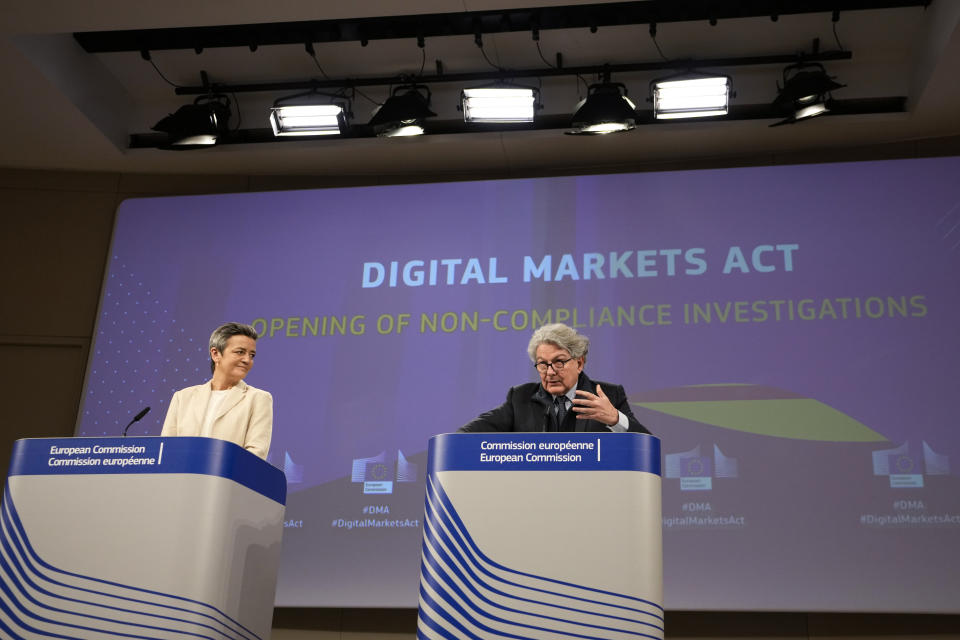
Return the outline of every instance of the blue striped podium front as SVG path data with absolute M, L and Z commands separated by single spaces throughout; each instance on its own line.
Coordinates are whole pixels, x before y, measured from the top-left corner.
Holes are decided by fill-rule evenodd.
M 425 640 L 502 638 L 556 640 L 576 638 L 620 640 L 664 637 L 662 567 L 660 441 L 645 434 L 611 434 L 506 433 L 502 434 L 449 434 L 432 437 L 429 446 L 417 637 Z

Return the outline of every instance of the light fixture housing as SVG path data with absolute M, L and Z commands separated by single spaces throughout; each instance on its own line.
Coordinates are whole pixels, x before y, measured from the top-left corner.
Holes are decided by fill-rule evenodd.
M 538 102 L 539 92 L 536 88 L 504 84 L 491 86 L 468 88 L 461 91 L 461 107 L 465 122 L 512 123 L 533 122 Z
M 655 119 L 675 119 L 724 116 L 729 112 L 729 99 L 731 95 L 731 77 L 724 75 L 714 75 L 695 72 L 688 72 L 651 81 L 651 97 L 654 107 Z
M 830 111 L 832 99 L 832 91 L 845 86 L 836 82 L 826 72 L 825 68 L 820 63 L 797 63 L 783 68 L 783 87 L 778 83 L 778 94 L 772 106 L 787 116 L 784 120 L 770 125 L 775 126 L 794 123 L 821 115 Z
M 271 107 L 270 122 L 275 136 L 303 136 L 338 135 L 344 132 L 347 127 L 345 112 L 342 105 L 334 104 L 318 104 L 314 105 L 285 105 Z
M 274 136 L 319 136 L 344 134 L 348 129 L 347 116 L 349 112 L 349 102 L 344 96 L 323 94 L 315 91 L 307 92 L 284 97 L 275 101 L 270 110 L 269 119 Z
M 588 86 L 588 96 L 578 103 L 572 119 L 573 130 L 565 133 L 573 134 L 598 135 L 626 131 L 634 128 L 636 124 L 636 107 L 628 97 L 626 87 L 620 83 L 605 82 Z
M 221 94 L 212 94 L 198 97 L 193 103 L 180 107 L 176 112 L 165 117 L 152 127 L 152 130 L 167 134 L 167 141 L 161 148 L 175 150 L 183 150 L 209 147 L 217 144 L 228 131 L 228 123 L 231 114 L 229 98 Z
M 425 132 L 423 125 L 424 119 L 437 116 L 429 107 L 431 96 L 429 88 L 423 85 L 404 85 L 394 89 L 391 96 L 381 105 L 376 108 L 368 124 L 372 127 L 377 135 L 383 137 L 405 137 L 421 135 Z

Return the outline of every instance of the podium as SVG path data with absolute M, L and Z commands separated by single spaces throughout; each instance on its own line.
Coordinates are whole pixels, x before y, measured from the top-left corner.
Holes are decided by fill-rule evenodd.
M 287 485 L 282 472 L 231 442 L 205 438 L 71 438 L 18 440 L 15 444 L 3 497 L 0 541 L 0 638 L 215 638 L 219 640 L 264 640 L 270 636 Z
M 417 636 L 425 640 L 450 639 L 535 638 L 539 640 L 664 638 L 663 614 L 660 443 L 654 436 L 629 433 L 494 433 L 439 435 L 429 442 Z

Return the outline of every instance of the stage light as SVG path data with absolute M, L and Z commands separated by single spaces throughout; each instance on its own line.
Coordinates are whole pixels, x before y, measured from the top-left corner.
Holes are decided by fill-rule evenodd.
M 817 63 L 798 63 L 786 67 L 783 71 L 783 87 L 778 83 L 778 94 L 773 103 L 774 108 L 786 114 L 787 118 L 770 126 L 789 124 L 815 117 L 830 111 L 831 91 L 845 86 L 834 81 L 826 72 L 823 66 Z
M 410 137 L 422 135 L 426 132 L 423 126 L 419 124 L 400 124 L 393 127 L 388 128 L 377 134 L 379 137 Z
M 605 82 L 589 86 L 587 97 L 578 104 L 572 119 L 573 130 L 565 133 L 574 134 L 604 134 L 634 129 L 636 122 L 635 104 L 626 96 L 626 87 L 619 83 Z
M 317 104 L 279 105 L 275 104 L 271 109 L 270 122 L 275 136 L 337 135 L 346 131 L 347 127 L 345 110 L 342 104 Z
M 809 106 L 798 109 L 795 113 L 794 120 L 797 121 L 817 116 L 828 111 L 829 110 L 825 102 L 820 102 Z
M 535 88 L 507 85 L 470 88 L 461 91 L 461 106 L 465 122 L 490 122 L 494 123 L 533 122 L 538 92 Z
M 167 134 L 167 142 L 160 148 L 180 150 L 209 147 L 216 144 L 228 131 L 228 123 L 230 116 L 230 108 L 229 99 L 224 95 L 199 96 L 192 104 L 181 106 L 176 112 L 161 119 L 152 129 Z
M 691 72 L 654 80 L 651 84 L 651 90 L 655 119 L 673 119 L 718 116 L 726 115 L 728 110 L 731 82 L 730 77 L 723 75 L 710 75 Z
M 407 85 L 395 88 L 391 96 L 381 105 L 376 108 L 368 124 L 373 127 L 376 134 L 383 137 L 404 137 L 420 135 L 424 133 L 423 123 L 424 119 L 438 115 L 429 108 L 431 94 L 428 88 L 422 85 Z

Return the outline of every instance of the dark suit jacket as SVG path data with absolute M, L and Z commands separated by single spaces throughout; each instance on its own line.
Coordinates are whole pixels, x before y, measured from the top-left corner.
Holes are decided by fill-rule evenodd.
M 507 394 L 506 401 L 500 406 L 481 415 L 459 429 L 459 432 L 541 432 L 549 429 L 549 411 L 552 405 L 552 396 L 544 390 L 540 383 L 527 383 L 510 388 Z M 631 411 L 623 386 L 603 382 L 599 382 L 613 406 L 624 414 L 628 419 L 630 432 L 650 433 L 636 418 Z M 567 411 L 567 420 L 573 421 L 573 429 L 578 432 L 610 432 L 609 427 L 595 420 L 576 419 L 574 410 Z M 596 394 L 596 383 L 581 372 L 576 388 Z

